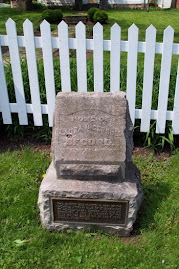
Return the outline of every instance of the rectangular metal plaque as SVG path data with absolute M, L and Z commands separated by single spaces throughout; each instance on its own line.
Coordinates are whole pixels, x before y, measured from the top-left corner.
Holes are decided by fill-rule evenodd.
M 52 218 L 54 222 L 79 222 L 95 224 L 120 224 L 125 225 L 127 216 L 128 208 L 128 201 L 101 200 L 87 199 L 76 199 L 70 198 L 62 199 L 52 198 Z

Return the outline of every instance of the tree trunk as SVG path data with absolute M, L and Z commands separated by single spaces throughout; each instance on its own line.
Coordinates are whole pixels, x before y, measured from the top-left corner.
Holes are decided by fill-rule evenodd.
M 108 0 L 100 0 L 99 7 L 101 10 L 107 9 L 108 7 Z
M 171 4 L 171 8 L 176 8 L 176 3 L 177 1 L 176 0 L 172 0 Z
M 82 6 L 83 6 L 82 0 L 75 0 L 75 8 L 78 10 L 82 10 Z
M 26 10 L 26 1 L 24 0 L 11 0 L 11 8 L 17 8 L 21 9 Z
M 32 10 L 32 0 L 26 0 L 26 10 L 28 11 Z

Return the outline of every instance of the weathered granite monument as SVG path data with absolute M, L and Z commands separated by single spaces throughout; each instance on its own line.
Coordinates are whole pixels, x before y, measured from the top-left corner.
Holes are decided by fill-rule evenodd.
M 139 208 L 143 198 L 143 193 L 140 181 L 140 175 L 139 171 L 132 162 L 133 136 L 133 126 L 130 119 L 127 101 L 123 92 L 107 93 L 72 93 L 59 93 L 56 99 L 52 143 L 52 154 L 53 160 L 42 182 L 40 189 L 38 202 L 40 210 L 41 221 L 45 227 L 50 230 L 80 229 L 91 226 L 124 236 L 129 236 Z

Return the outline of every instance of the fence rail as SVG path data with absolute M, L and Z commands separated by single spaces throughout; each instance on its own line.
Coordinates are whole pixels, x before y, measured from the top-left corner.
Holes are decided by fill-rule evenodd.
M 17 36 L 16 25 L 12 19 L 9 19 L 6 24 L 7 35 L 0 35 L 0 112 L 2 112 L 3 124 L 12 124 L 11 113 L 18 113 L 19 121 L 19 125 L 28 125 L 28 113 L 33 114 L 34 122 L 35 126 L 43 126 L 42 114 L 48 114 L 49 127 L 53 125 L 53 113 L 55 105 L 55 90 L 53 60 L 53 49 L 59 49 L 61 80 L 62 91 L 67 92 L 71 92 L 70 64 L 69 53 L 69 49 L 76 50 L 77 70 L 77 83 L 79 92 L 87 92 L 87 70 L 86 51 L 89 50 L 93 51 L 94 85 L 94 92 L 103 92 L 103 51 L 110 51 L 110 91 L 120 91 L 120 52 L 127 52 L 127 85 L 126 94 L 128 101 L 131 118 L 134 124 L 136 119 L 141 119 L 141 132 L 148 132 L 150 128 L 150 120 L 156 120 L 156 133 L 165 133 L 166 120 L 172 121 L 173 134 L 179 134 L 179 63 L 177 74 L 173 112 L 167 110 L 171 64 L 173 55 L 179 55 L 179 44 L 173 43 L 174 31 L 170 26 L 165 29 L 163 39 L 163 43 L 156 42 L 156 29 L 151 25 L 146 31 L 146 37 L 145 42 L 138 41 L 138 28 L 133 24 L 128 31 L 128 41 L 121 41 L 121 28 L 115 23 L 111 28 L 111 40 L 103 40 L 103 27 L 98 22 L 93 28 L 93 39 L 86 39 L 86 30 L 85 26 L 81 21 L 76 27 L 76 38 L 68 38 L 68 27 L 66 23 L 62 21 L 58 26 L 58 37 L 51 37 L 51 31 L 50 24 L 45 21 L 40 24 L 41 37 L 34 36 L 33 25 L 28 19 L 23 23 L 24 36 Z M 8 46 L 9 50 L 16 98 L 16 103 L 10 103 L 9 100 L 7 87 L 3 63 L 2 46 Z M 142 102 L 141 109 L 135 109 L 136 100 L 137 60 L 138 52 L 145 54 L 144 65 Z M 151 110 L 152 101 L 153 81 L 155 54 L 162 54 L 159 91 L 158 102 L 158 110 Z M 37 69 L 36 52 L 37 47 L 42 49 L 44 68 L 47 104 L 41 104 L 38 77 Z M 20 46 L 25 48 L 27 61 L 31 98 L 31 104 L 26 104 L 19 51 Z

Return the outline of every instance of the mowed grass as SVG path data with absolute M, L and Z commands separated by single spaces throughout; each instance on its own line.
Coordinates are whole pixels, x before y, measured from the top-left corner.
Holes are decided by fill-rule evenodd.
M 109 17 L 109 23 L 103 25 L 104 31 L 104 38 L 109 40 L 110 36 L 110 28 L 114 23 L 118 23 L 121 27 L 122 32 L 121 33 L 122 40 L 128 40 L 128 29 L 134 22 L 139 28 L 139 40 L 144 42 L 145 38 L 145 32 L 148 27 L 152 24 L 156 27 L 157 31 L 157 41 L 163 41 L 163 32 L 166 27 L 172 26 L 175 32 L 174 42 L 179 42 L 179 10 L 177 9 L 163 10 L 159 10 L 151 9 L 150 12 L 146 12 L 146 10 L 117 9 L 116 9 L 110 9 L 106 11 Z M 18 31 L 22 33 L 22 25 L 25 19 L 28 18 L 33 22 L 35 29 L 39 29 L 40 22 L 42 21 L 41 15 L 43 11 L 36 11 L 28 12 L 18 9 L 4 8 L 0 7 L 0 34 L 6 34 L 5 26 L 5 22 L 9 19 L 7 18 L 12 18 L 17 24 Z M 68 15 L 72 15 L 83 14 L 86 16 L 87 12 L 65 10 L 63 10 L 64 16 Z M 52 29 L 54 26 L 52 24 Z
M 132 268 L 143 269 L 179 268 L 179 167 L 179 150 L 169 159 L 165 159 L 161 162 L 157 161 L 152 155 L 148 158 L 140 157 L 135 157 L 135 163 L 141 171 L 142 183 L 144 188 L 145 198 L 137 222 L 134 227 L 133 235 L 128 239 L 123 239 L 116 236 L 109 235 L 98 232 L 92 233 L 76 232 L 68 231 L 68 233 L 49 232 L 42 229 L 37 204 L 38 192 L 42 177 L 46 170 L 50 162 L 50 155 L 44 152 L 36 152 L 32 149 L 28 148 L 11 152 L 0 153 L 0 201 L 1 205 L 0 216 L 0 268 L 7 269 L 12 268 L 65 269 L 70 268 L 120 269 L 128 269 Z
M 109 17 L 109 23 L 103 25 L 104 39 L 110 39 L 110 28 L 114 23 L 118 23 L 121 27 L 121 36 L 122 40 L 128 40 L 128 29 L 134 22 L 139 29 L 139 41 L 144 41 L 146 29 L 152 24 L 156 27 L 157 31 L 157 35 L 156 39 L 158 43 L 163 41 L 163 32 L 169 25 L 172 26 L 175 32 L 174 37 L 174 42 L 179 44 L 179 9 L 161 10 L 151 8 L 149 13 L 144 10 L 118 9 L 110 9 L 106 11 Z M 42 21 L 42 11 L 36 11 L 28 12 L 18 9 L 4 8 L 0 7 L 0 34 L 6 34 L 5 24 L 8 18 L 12 18 L 16 22 L 18 35 L 23 34 L 23 23 L 27 18 L 32 21 L 34 27 L 34 31 L 37 32 L 40 30 L 40 24 Z M 64 16 L 75 15 L 86 15 L 87 11 L 63 10 Z M 144 58 L 144 53 L 138 53 L 138 63 L 143 66 Z M 178 55 L 173 55 L 172 65 L 177 69 L 178 61 Z M 93 25 L 92 24 L 87 26 L 87 38 L 91 37 Z M 126 64 L 127 60 L 127 53 L 121 52 L 121 62 Z M 157 54 L 155 60 L 155 64 L 160 67 L 161 61 L 161 55 Z M 104 63 L 109 62 L 109 53 L 104 51 Z M 51 23 L 51 30 L 57 30 L 57 25 Z
M 134 10 L 126 9 L 128 10 L 123 9 L 113 10 L 112 9 L 107 11 L 109 18 L 109 20 L 112 24 L 116 22 L 117 23 L 121 26 L 121 36 L 122 40 L 127 40 L 128 38 L 128 29 L 134 22 L 139 29 L 139 40 L 141 41 L 145 41 L 145 32 L 148 27 L 152 24 L 157 30 L 157 39 L 155 39 L 159 42 L 163 42 L 163 32 L 169 25 L 174 28 L 175 33 L 174 42 L 179 42 L 179 10 L 175 9 L 165 10 L 159 10 L 151 9 L 150 12 L 146 12 L 146 10 Z M 104 26 L 105 30 L 104 35 L 105 38 L 109 38 L 109 33 L 108 33 L 111 25 L 106 25 Z
M 6 29 L 5 25 L 6 21 L 10 18 L 14 20 L 16 22 L 17 32 L 18 34 L 22 34 L 23 30 L 23 23 L 27 18 L 31 20 L 32 21 L 34 26 L 34 30 L 37 31 L 39 28 L 40 23 L 41 19 L 41 12 L 34 11 L 30 12 L 27 12 L 20 9 L 11 8 L 5 7 L 6 8 L 1 7 L 0 10 L 0 34 L 6 34 Z

